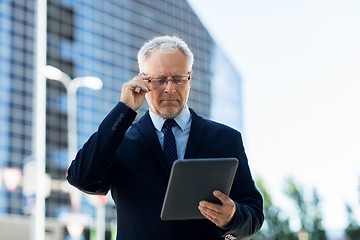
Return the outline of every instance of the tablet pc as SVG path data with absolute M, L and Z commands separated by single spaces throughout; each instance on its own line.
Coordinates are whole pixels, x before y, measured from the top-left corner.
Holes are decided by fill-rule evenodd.
M 198 209 L 198 205 L 201 200 L 204 200 L 216 203 L 221 203 L 213 194 L 213 190 L 218 190 L 228 195 L 230 191 L 235 175 L 238 164 L 238 160 L 235 158 L 212 158 L 210 159 L 194 159 L 178 160 L 174 162 L 171 172 L 162 208 L 161 215 L 161 220 L 174 220 L 197 219 L 205 219 Z

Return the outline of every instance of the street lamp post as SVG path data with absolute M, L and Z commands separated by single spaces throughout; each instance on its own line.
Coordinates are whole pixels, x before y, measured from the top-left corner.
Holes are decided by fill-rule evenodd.
M 46 64 L 46 48 L 47 44 L 46 40 L 47 36 L 47 0 L 36 0 L 34 7 L 34 14 L 35 18 L 34 25 L 34 40 L 35 44 L 34 55 L 34 78 L 33 95 L 33 128 L 32 153 L 35 160 L 36 177 L 35 178 L 35 203 L 32 215 L 32 225 L 31 240 L 45 240 L 45 194 L 43 185 L 45 177 L 45 147 L 46 143 L 45 136 L 46 127 L 44 123 L 46 119 L 46 108 L 45 104 L 46 100 L 46 80 L 44 74 L 44 68 Z
M 97 90 L 102 89 L 103 84 L 100 78 L 94 77 L 79 77 L 72 79 L 68 75 L 57 68 L 48 65 L 46 68 L 46 77 L 51 80 L 55 80 L 61 82 L 65 87 L 67 95 L 67 112 L 68 116 L 67 120 L 68 126 L 68 159 L 70 165 L 72 158 L 73 160 L 78 149 L 77 148 L 78 143 L 77 136 L 77 98 L 76 96 L 78 88 L 82 87 L 86 87 L 90 89 Z
M 68 156 L 69 166 L 71 163 L 72 159 L 74 159 L 78 149 L 77 124 L 77 92 L 78 88 L 82 87 L 86 87 L 90 89 L 97 90 L 102 89 L 103 84 L 100 78 L 94 77 L 79 77 L 71 79 L 69 75 L 54 67 L 48 65 L 46 68 L 46 77 L 51 80 L 55 80 L 61 82 L 65 87 L 67 95 L 67 112 L 68 116 L 67 120 L 68 126 Z M 71 186 L 69 190 L 70 198 L 73 210 L 77 210 L 80 206 L 81 196 L 81 192 L 75 188 Z

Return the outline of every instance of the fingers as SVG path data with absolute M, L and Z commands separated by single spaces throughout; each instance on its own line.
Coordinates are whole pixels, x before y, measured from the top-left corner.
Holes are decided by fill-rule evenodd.
M 150 76 L 146 76 L 142 75 L 139 74 L 139 75 L 135 77 L 131 80 L 130 81 L 123 84 L 122 88 L 120 101 L 122 102 L 135 111 L 139 108 L 140 108 L 143 103 L 145 98 L 145 94 L 151 91 L 151 88 L 148 81 L 150 78 Z
M 221 225 L 220 220 L 220 218 L 217 213 L 208 213 L 207 210 L 200 210 L 203 215 L 208 219 L 214 223 L 218 226 Z
M 146 76 L 141 75 L 134 77 L 132 80 L 124 84 L 130 91 L 134 92 L 139 93 L 142 91 L 145 93 L 151 91 L 151 88 L 148 81 L 150 78 L 150 76 Z
M 226 195 L 219 191 L 215 190 L 213 193 L 213 195 L 219 199 L 223 205 L 228 203 L 233 201 Z
M 220 227 L 224 227 L 228 225 L 231 221 L 235 213 L 236 208 L 234 202 L 226 195 L 218 191 L 214 191 L 213 193 L 215 197 L 216 197 L 221 201 L 222 205 L 212 203 L 205 201 L 201 201 L 199 204 L 199 209 L 202 214 L 207 218 L 218 226 Z

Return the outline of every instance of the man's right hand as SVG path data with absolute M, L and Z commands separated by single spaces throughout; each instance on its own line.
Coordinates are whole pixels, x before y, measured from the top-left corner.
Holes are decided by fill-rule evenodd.
M 135 111 L 139 109 L 142 105 L 144 101 L 145 97 L 145 94 L 152 90 L 151 89 L 148 81 L 146 81 L 150 79 L 150 76 L 146 76 L 139 74 L 139 75 L 135 77 L 131 80 L 130 81 L 123 84 L 122 88 L 120 101 L 126 105 L 130 108 Z

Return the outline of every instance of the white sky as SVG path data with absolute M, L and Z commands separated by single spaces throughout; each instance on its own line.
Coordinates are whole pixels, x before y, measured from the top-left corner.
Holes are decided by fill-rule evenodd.
M 285 210 L 291 207 L 291 202 L 283 195 L 284 181 L 287 176 L 292 176 L 308 191 L 315 187 L 320 194 L 325 228 L 335 230 L 344 228 L 347 223 L 345 208 L 346 201 L 352 204 L 360 213 L 360 204 L 358 187 L 360 183 L 360 0 L 275 0 L 271 1 L 263 0 L 189 0 L 214 38 L 234 62 L 244 80 L 243 92 L 245 128 L 244 139 L 250 165 L 255 176 L 262 176 L 273 195 L 276 205 L 283 206 Z

